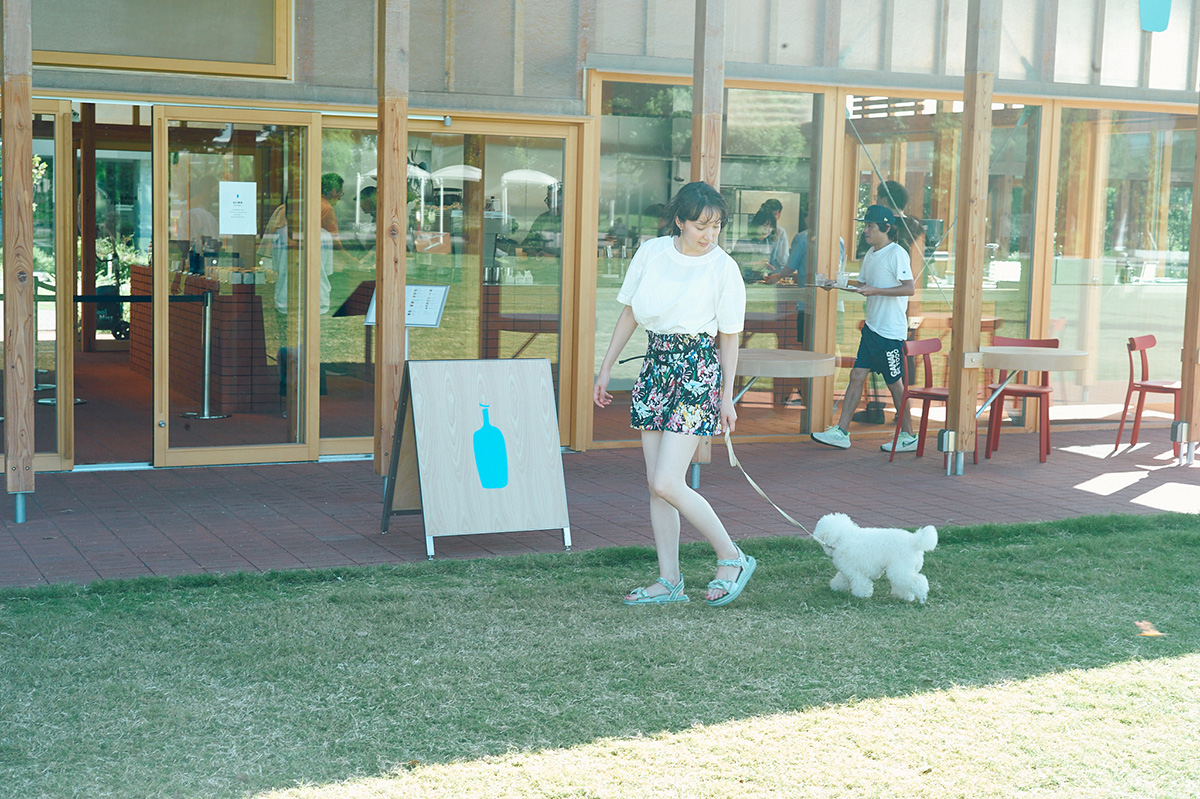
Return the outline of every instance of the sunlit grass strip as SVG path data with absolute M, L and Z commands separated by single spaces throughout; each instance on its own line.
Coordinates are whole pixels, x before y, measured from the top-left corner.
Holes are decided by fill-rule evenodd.
M 384 799 L 388 797 L 678 797 L 911 797 L 919 799 L 1056 796 L 1093 799 L 1170 798 L 1200 794 L 1200 656 L 1191 655 L 1162 661 L 1125 663 L 1098 669 L 1067 672 L 984 688 L 958 688 L 759 717 L 642 738 L 605 740 L 569 749 L 510 754 L 466 762 L 428 765 L 416 763 L 380 778 L 260 794 L 263 799 Z

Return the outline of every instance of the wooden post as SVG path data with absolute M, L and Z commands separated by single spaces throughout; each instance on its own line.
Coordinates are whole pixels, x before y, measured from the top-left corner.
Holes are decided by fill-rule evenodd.
M 982 284 L 985 258 L 986 208 L 991 136 L 991 105 L 995 70 L 998 63 L 1000 16 L 999 0 L 971 0 L 969 7 L 961 159 L 957 218 L 953 322 L 951 336 L 947 430 L 955 432 L 956 472 L 961 464 L 961 454 L 973 450 L 975 445 L 977 388 L 982 367 L 978 360 L 968 360 L 967 354 L 979 353 L 982 309 Z
M 407 124 L 409 81 L 408 39 L 409 35 L 410 0 L 379 0 L 377 25 L 378 79 L 376 326 L 378 353 L 375 375 L 375 471 L 382 476 L 386 471 L 393 441 L 396 410 L 398 406 L 405 359 L 404 299 L 406 274 L 407 172 Z
M 725 0 L 696 0 L 692 105 L 691 182 L 703 180 L 719 190 L 722 141 L 723 101 L 725 66 L 724 50 Z M 711 463 L 712 438 L 706 437 L 700 440 L 693 463 Z M 698 472 L 693 472 L 692 487 L 698 484 Z M 733 375 L 724 379 L 734 379 Z
M 0 58 L 3 64 L 3 81 L 0 90 L 0 139 L 3 143 L 3 262 L 5 338 L 4 343 L 4 418 L 6 482 L 8 492 L 17 494 L 17 522 L 24 521 L 24 494 L 34 490 L 34 402 L 36 325 L 35 320 L 35 287 L 32 256 L 33 221 L 32 217 L 33 159 L 31 96 L 32 61 L 31 0 L 2 0 L 2 33 L 0 37 Z
M 839 213 L 847 196 L 855 194 L 851 183 L 844 179 L 847 160 L 852 162 L 854 151 L 842 145 L 846 132 L 844 109 L 846 96 L 843 92 L 831 90 L 820 96 L 821 110 L 819 132 L 814 125 L 811 183 L 817 190 L 810 198 L 810 203 L 817 202 L 817 209 L 808 213 L 815 226 L 817 250 L 814 257 L 810 254 L 807 282 L 814 283 L 818 273 L 835 278 L 839 267 L 843 241 L 849 241 L 838 231 Z M 814 318 L 809 349 L 816 352 L 835 353 L 837 345 L 837 291 L 811 290 L 800 288 L 811 302 L 807 310 Z M 812 380 L 809 401 L 809 431 L 824 430 L 832 421 L 834 381 L 833 376 Z M 846 218 L 854 218 L 853 211 Z
M 1180 403 L 1178 420 L 1187 424 L 1187 450 L 1184 454 L 1189 460 L 1194 456 L 1195 442 L 1200 441 L 1200 388 L 1197 384 L 1197 379 L 1200 374 L 1200 195 L 1193 190 L 1191 227 L 1190 231 L 1188 279 L 1185 300 Z M 1200 157 L 1194 163 L 1193 186 L 1200 185 Z M 1200 107 L 1198 107 L 1198 120 L 1200 120 Z
M 721 138 L 722 129 L 725 64 L 724 54 L 725 0 L 696 0 L 693 88 L 691 163 L 691 182 L 702 180 L 720 189 Z

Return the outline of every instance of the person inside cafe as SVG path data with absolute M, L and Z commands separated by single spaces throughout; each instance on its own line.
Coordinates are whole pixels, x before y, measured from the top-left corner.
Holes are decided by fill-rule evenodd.
M 765 276 L 764 282 L 777 285 L 790 278 L 800 290 L 796 304 L 796 340 L 799 344 L 804 342 L 806 325 L 805 302 L 808 292 L 805 288 L 812 279 L 810 272 L 808 254 L 810 246 L 810 237 L 815 221 L 816 208 L 810 208 L 805 228 L 796 234 L 791 243 L 787 262 L 784 267 Z M 839 258 L 837 272 L 843 271 L 845 263 L 845 241 L 839 237 Z
M 771 262 L 773 243 L 772 238 L 777 230 L 774 216 L 771 212 L 760 209 L 751 219 L 748 226 L 748 238 L 736 240 L 729 253 L 739 265 L 745 282 L 754 283 L 763 281 L 766 276 L 776 271 Z
M 863 258 L 858 280 L 843 287 L 836 281 L 826 281 L 822 287 L 828 290 L 835 287 L 861 294 L 865 299 L 865 323 L 862 327 L 859 347 L 840 408 L 839 421 L 825 430 L 812 433 L 811 438 L 820 443 L 843 449 L 850 448 L 849 424 L 862 395 L 864 385 L 870 373 L 875 372 L 882 376 L 892 396 L 900 418 L 901 430 L 896 446 L 898 452 L 916 451 L 917 439 L 913 434 L 907 406 L 903 402 L 902 364 L 903 360 L 903 344 L 908 334 L 907 308 L 909 299 L 916 291 L 908 252 L 897 243 L 898 233 L 896 216 L 890 208 L 879 204 L 868 207 L 865 216 L 856 221 L 864 222 L 864 235 L 870 248 Z M 887 441 L 880 449 L 890 452 L 893 444 Z
M 790 254 L 790 244 L 786 229 L 780 224 L 783 208 L 781 201 L 774 198 L 769 198 L 761 204 L 759 211 L 769 213 L 773 216 L 775 223 L 775 231 L 770 235 L 771 251 L 769 261 L 773 271 L 782 270 L 787 264 Z
M 547 188 L 545 200 L 548 209 L 536 217 L 522 243 L 525 254 L 535 257 L 545 257 L 558 258 L 561 252 L 562 240 L 563 189 L 562 183 L 555 183 Z

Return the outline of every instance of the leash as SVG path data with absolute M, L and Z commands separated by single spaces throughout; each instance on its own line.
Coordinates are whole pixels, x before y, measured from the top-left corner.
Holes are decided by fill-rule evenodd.
M 811 531 L 776 504 L 758 485 L 749 475 L 739 461 L 734 452 L 729 431 L 725 430 L 724 439 L 731 468 L 735 467 L 740 470 L 753 489 L 763 498 L 776 509 L 781 516 L 792 525 L 804 531 L 815 541 L 824 547 L 832 548 L 819 538 Z

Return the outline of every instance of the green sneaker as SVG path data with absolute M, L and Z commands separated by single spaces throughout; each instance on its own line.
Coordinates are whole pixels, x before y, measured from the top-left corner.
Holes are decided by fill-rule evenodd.
M 914 435 L 901 432 L 896 442 L 895 452 L 912 452 L 916 451 L 918 444 L 918 437 Z M 887 442 L 880 446 L 881 451 L 890 453 L 892 450 L 892 442 Z
M 837 425 L 832 425 L 824 431 L 812 433 L 810 436 L 814 441 L 830 446 L 843 449 L 849 448 L 851 444 L 848 433 L 844 431 Z

